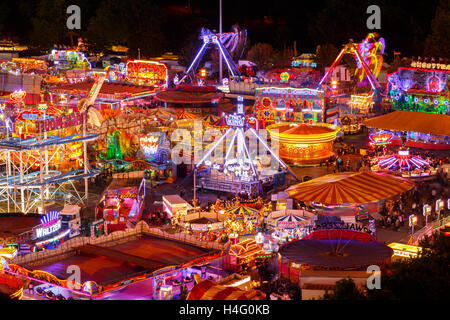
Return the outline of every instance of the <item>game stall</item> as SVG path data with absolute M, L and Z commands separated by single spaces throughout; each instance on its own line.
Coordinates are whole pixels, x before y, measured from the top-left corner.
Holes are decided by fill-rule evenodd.
M 449 114 L 449 99 L 447 82 L 448 82 L 450 71 L 450 65 L 428 62 L 412 61 L 411 66 L 398 68 L 398 71 L 387 76 L 387 86 L 386 90 L 390 97 L 395 110 L 423 112 L 441 114 Z
M 148 85 L 159 88 L 168 88 L 169 75 L 168 74 L 168 69 L 166 65 L 162 63 L 156 61 L 136 60 L 129 60 L 126 65 L 126 81 L 139 85 Z
M 364 124 L 376 134 L 381 131 L 389 144 L 407 147 L 434 150 L 450 150 L 450 115 L 427 112 L 404 111 L 398 110 L 393 112 L 373 118 L 364 120 Z
M 255 114 L 262 127 L 275 123 L 292 121 L 311 124 L 313 123 L 322 122 L 324 118 L 325 96 L 323 91 L 305 88 L 273 87 L 256 88 L 255 93 L 256 100 L 255 105 Z

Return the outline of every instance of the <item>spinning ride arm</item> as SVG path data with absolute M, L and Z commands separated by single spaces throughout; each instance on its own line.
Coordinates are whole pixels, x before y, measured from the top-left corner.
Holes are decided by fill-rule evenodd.
M 78 109 L 81 113 L 87 112 L 88 118 L 92 123 L 98 127 L 100 127 L 104 119 L 100 112 L 96 109 L 93 106 L 98 95 L 106 78 L 106 73 L 102 72 L 98 74 L 98 77 L 93 85 L 89 93 L 87 98 L 80 100 L 79 104 Z
M 220 38 L 220 34 L 213 34 L 207 29 L 204 36 L 202 36 L 204 42 L 188 69 L 187 68 L 186 73 L 179 82 L 180 85 L 184 81 L 191 71 L 194 73 L 199 63 L 210 43 L 214 44 L 218 47 L 220 54 L 224 59 L 226 63 L 231 76 L 236 77 L 241 75 L 237 66 L 236 65 L 227 49 L 224 46 Z
M 362 67 L 369 81 L 373 91 L 377 93 L 381 91 L 381 87 L 380 85 L 367 65 L 356 47 L 356 44 L 351 43 L 346 45 L 341 51 L 322 79 L 319 83 L 317 89 L 319 89 L 335 68 L 339 63 L 344 55 L 345 53 L 350 53 L 356 56 Z

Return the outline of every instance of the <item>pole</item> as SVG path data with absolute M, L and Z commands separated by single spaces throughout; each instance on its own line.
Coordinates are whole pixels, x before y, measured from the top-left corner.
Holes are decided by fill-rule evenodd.
M 84 173 L 86 176 L 88 172 L 88 168 L 87 163 L 88 162 L 87 155 L 87 142 L 85 139 L 83 144 L 84 150 Z M 83 132 L 83 138 L 86 137 L 86 126 L 87 116 L 87 112 L 86 112 L 82 114 Z M 86 203 L 85 204 L 87 208 L 88 204 L 88 178 L 87 175 L 84 179 L 85 189 L 85 198 Z
M 193 200 L 194 206 L 194 212 L 196 212 L 196 207 L 197 209 L 196 202 L 196 169 L 194 166 L 194 202 Z
M 222 56 L 220 52 L 219 53 L 219 70 L 220 84 L 222 84 L 223 78 L 223 71 Z M 222 33 L 222 0 L 219 0 L 220 9 L 219 26 L 219 33 Z

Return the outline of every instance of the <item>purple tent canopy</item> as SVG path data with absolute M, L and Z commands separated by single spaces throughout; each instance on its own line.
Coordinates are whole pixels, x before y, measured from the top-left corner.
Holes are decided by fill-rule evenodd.
M 393 250 L 389 247 L 376 241 L 364 241 L 344 239 L 303 239 L 285 244 L 279 250 L 280 255 L 285 258 L 300 264 L 333 268 L 354 268 L 383 263 L 392 256 Z

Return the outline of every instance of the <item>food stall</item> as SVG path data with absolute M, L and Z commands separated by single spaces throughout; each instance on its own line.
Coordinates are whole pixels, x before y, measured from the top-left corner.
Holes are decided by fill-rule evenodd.
M 128 179 L 117 179 L 112 182 L 104 192 L 103 200 L 102 200 L 97 208 L 97 220 L 104 218 L 107 222 L 108 232 L 120 230 L 124 230 L 128 221 L 136 223 L 141 219 L 145 193 L 145 179 L 141 178 L 138 178 L 131 181 Z
M 258 245 L 255 240 L 251 239 L 250 239 L 234 244 L 230 247 L 229 252 L 224 258 L 224 270 L 239 271 L 242 265 L 245 264 L 250 265 L 256 260 L 258 256 L 264 254 L 264 251 L 261 246 Z

